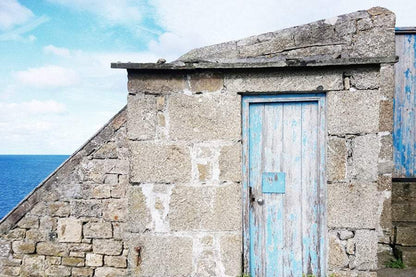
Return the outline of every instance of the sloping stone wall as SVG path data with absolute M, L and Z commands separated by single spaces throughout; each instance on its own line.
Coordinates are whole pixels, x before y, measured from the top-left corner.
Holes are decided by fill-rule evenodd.
M 124 242 L 122 236 L 126 222 L 127 200 L 126 191 L 128 184 L 128 150 L 126 136 L 126 112 L 124 108 L 93 138 L 70 158 L 1 222 L 0 249 L 0 276 L 121 276 L 126 274 L 128 247 Z M 30 209 L 22 214 L 21 207 L 27 207 Z

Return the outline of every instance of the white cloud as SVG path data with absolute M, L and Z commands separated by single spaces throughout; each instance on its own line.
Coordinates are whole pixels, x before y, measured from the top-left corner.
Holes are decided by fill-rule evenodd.
M 14 77 L 20 82 L 26 85 L 33 86 L 39 88 L 52 88 L 65 87 L 77 84 L 80 80 L 78 73 L 75 70 L 53 65 L 46 66 L 35 68 L 30 68 L 24 71 L 19 71 L 14 74 Z
M 48 54 L 52 54 L 58 56 L 64 57 L 68 57 L 70 56 L 70 52 L 69 49 L 65 48 L 57 47 L 53 45 L 48 45 L 43 48 L 43 51 Z
M 27 37 L 22 36 L 36 28 L 40 25 L 50 20 L 49 19 L 49 18 L 45 16 L 41 16 L 19 27 L 17 27 L 11 30 L 9 30 L 1 34 L 0 35 L 0 41 L 19 40 L 27 42 L 32 42 L 37 39 L 34 35 L 30 35 Z
M 15 26 L 23 24 L 27 22 L 35 16 L 32 11 L 22 5 L 16 0 L 0 0 L 0 30 L 6 30 L 10 29 Z
M 129 25 L 133 23 L 138 22 L 142 19 L 142 12 L 144 12 L 145 5 L 140 5 L 139 1 L 133 0 L 120 0 L 116 1 L 110 0 L 48 0 L 50 2 L 66 6 L 69 8 L 86 11 L 90 12 L 100 17 L 110 21 L 110 23 L 117 24 L 125 24 Z
M 51 100 L 39 101 L 41 100 L 32 100 L 30 101 L 18 103 L 14 103 L 0 102 L 0 112 L 1 118 L 5 118 L 9 116 L 15 117 L 13 116 L 22 117 L 23 115 L 44 114 L 51 114 L 62 113 L 66 111 L 66 108 L 64 104 Z

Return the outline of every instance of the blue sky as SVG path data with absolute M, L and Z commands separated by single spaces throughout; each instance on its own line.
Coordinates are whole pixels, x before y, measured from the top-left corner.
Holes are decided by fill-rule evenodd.
M 121 108 L 126 104 L 126 71 L 110 69 L 110 63 L 115 61 L 154 62 L 161 57 L 172 60 L 191 49 L 197 47 L 280 29 L 379 5 L 389 8 L 397 14 L 397 26 L 416 26 L 412 14 L 416 9 L 416 1 L 368 1 L 364 0 L 336 1 L 324 0 L 314 1 L 300 0 L 296 1 L 282 0 L 148 0 L 144 1 L 134 0 L 0 0 L 0 154 L 71 154 L 90 137 Z

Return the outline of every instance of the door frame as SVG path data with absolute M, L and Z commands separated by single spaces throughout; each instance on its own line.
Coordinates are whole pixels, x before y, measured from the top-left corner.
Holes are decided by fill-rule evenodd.
M 318 173 L 320 185 L 320 205 L 321 209 L 319 213 L 322 220 L 320 233 L 322 234 L 320 247 L 320 251 L 326 257 L 321 257 L 320 262 L 321 272 L 326 272 L 328 262 L 327 243 L 327 189 L 325 168 L 326 164 L 326 143 L 327 139 L 326 124 L 326 93 L 306 93 L 298 94 L 293 93 L 289 94 L 242 94 L 242 172 L 242 192 L 243 218 L 242 222 L 243 240 L 243 271 L 246 275 L 250 273 L 250 219 L 250 209 L 249 188 L 249 108 L 250 104 L 261 103 L 274 103 L 297 102 L 318 102 L 318 123 L 319 121 L 318 138 L 319 144 L 321 149 L 318 153 L 319 166 Z

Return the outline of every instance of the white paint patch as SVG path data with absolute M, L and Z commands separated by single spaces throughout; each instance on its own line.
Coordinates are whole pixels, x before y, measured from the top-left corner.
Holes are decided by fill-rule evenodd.
M 146 199 L 146 205 L 151 215 L 152 220 L 152 224 L 151 229 L 158 233 L 162 232 L 169 232 L 170 230 L 168 218 L 169 208 L 169 204 L 172 191 L 172 185 L 159 185 L 164 186 L 164 190 L 154 190 L 154 184 L 142 184 L 142 191 Z
M 331 17 L 333 18 L 329 18 L 325 20 L 325 22 L 326 24 L 335 25 L 338 19 L 338 17 Z

